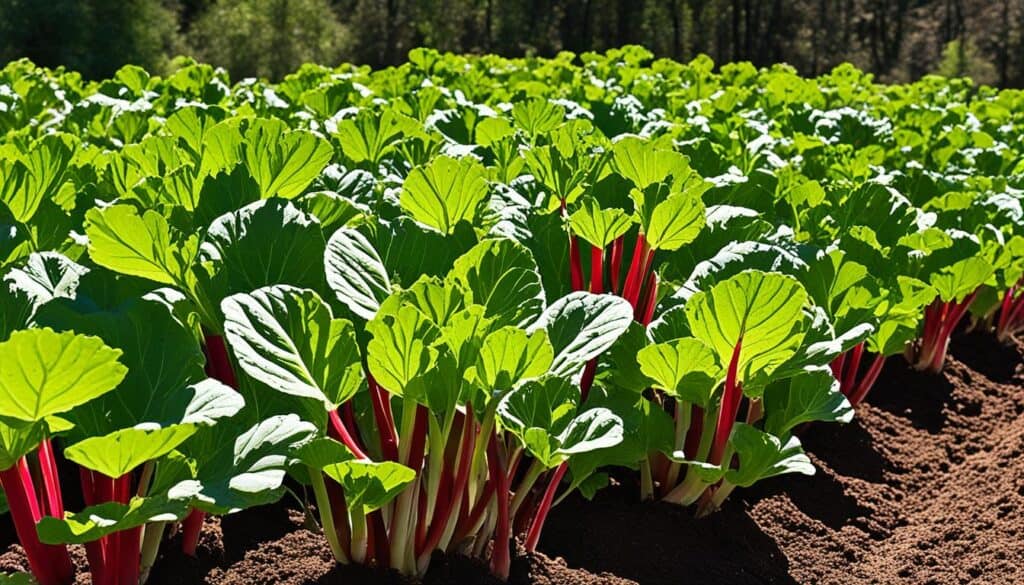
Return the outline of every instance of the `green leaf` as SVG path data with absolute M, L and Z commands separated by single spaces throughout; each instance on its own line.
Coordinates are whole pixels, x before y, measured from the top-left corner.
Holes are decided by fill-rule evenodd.
M 64 453 L 66 458 L 84 467 L 100 473 L 111 478 L 117 478 L 132 471 L 144 463 L 160 458 L 175 449 L 196 432 L 196 426 L 187 424 L 183 424 L 160 428 L 148 428 L 142 427 L 123 429 L 107 435 L 87 438 L 65 449 Z
M 37 525 L 40 541 L 49 544 L 82 544 L 94 541 L 113 533 L 153 522 L 172 522 L 182 520 L 188 513 L 199 485 L 192 481 L 182 481 L 158 496 L 146 497 L 133 497 L 128 504 L 110 502 L 88 507 L 80 512 L 68 515 L 63 519 L 44 517 Z
M 795 354 L 804 337 L 804 321 L 803 308 L 807 300 L 806 292 L 794 278 L 780 274 L 748 270 L 715 285 L 708 292 L 700 292 L 691 297 L 685 308 L 689 324 L 694 336 L 705 343 L 715 351 L 721 364 L 730 363 L 734 349 L 742 339 L 742 346 L 738 363 L 738 379 L 742 385 L 762 386 L 773 371 Z
M 389 108 L 378 114 L 372 110 L 363 109 L 354 117 L 338 121 L 336 132 L 343 154 L 356 163 L 367 161 L 377 165 L 386 154 L 394 149 L 394 144 L 402 135 L 402 125 L 398 114 Z
M 739 458 L 739 468 L 729 470 L 725 475 L 726 480 L 739 487 L 748 487 L 760 480 L 787 473 L 798 473 L 806 475 L 812 475 L 816 472 L 810 460 L 803 451 L 800 441 L 795 437 L 791 437 L 784 443 L 778 437 L 761 431 L 752 426 L 738 422 L 733 428 L 729 444 Z
M 367 364 L 370 372 L 382 387 L 395 394 L 403 395 L 413 382 L 421 382 L 424 375 L 436 366 L 438 352 L 432 345 L 440 335 L 439 330 L 424 314 L 412 306 L 402 305 L 389 312 L 379 311 L 376 317 L 367 323 L 366 330 L 372 336 L 367 345 Z
M 467 376 L 475 377 L 480 388 L 488 390 L 506 390 L 512 388 L 522 381 L 539 377 L 546 373 L 550 368 L 554 355 L 553 349 L 544 330 L 536 330 L 529 335 L 523 330 L 512 327 L 504 327 L 488 334 L 484 340 L 472 372 L 467 372 Z
M 308 132 L 297 130 L 288 130 L 284 123 L 276 119 L 254 119 L 250 124 L 242 144 L 242 155 L 244 163 L 259 186 L 262 198 L 278 197 L 289 199 L 299 196 L 329 163 L 333 155 L 333 150 L 327 141 Z
M 49 328 L 15 331 L 7 341 L 0 343 L 0 353 L 4 358 L 0 363 L 0 416 L 31 422 L 40 421 L 48 416 L 62 413 L 96 398 L 114 389 L 126 375 L 127 370 L 118 360 L 122 351 L 109 348 L 98 338 L 75 334 L 71 332 L 57 333 Z
M 91 259 L 98 264 L 119 273 L 143 278 L 164 284 L 177 284 L 183 282 L 194 252 L 178 245 L 172 236 L 170 228 L 164 216 L 155 211 L 146 211 L 140 216 L 132 205 L 117 204 L 104 208 L 91 208 L 85 215 L 85 232 L 89 239 L 89 254 Z
M 196 506 L 209 513 L 226 514 L 276 501 L 284 493 L 283 484 L 289 464 L 295 459 L 297 450 L 317 434 L 317 426 L 301 420 L 296 414 L 270 416 L 239 433 L 236 421 L 225 421 L 193 438 L 186 446 L 196 463 L 197 479 L 200 484 Z
M 699 192 L 672 193 L 654 207 L 649 221 L 645 227 L 645 235 L 648 243 L 654 250 L 675 250 L 695 240 L 705 225 L 705 209 Z
M 570 225 L 573 233 L 588 242 L 592 246 L 604 249 L 616 239 L 626 233 L 632 225 L 632 218 L 622 210 L 616 208 L 602 209 L 597 201 L 593 199 L 585 200 L 581 207 L 570 216 Z
M 828 367 L 811 369 L 790 379 L 778 381 L 769 385 L 765 390 L 764 405 L 767 415 L 764 427 L 767 432 L 779 437 L 785 436 L 801 424 L 816 421 L 848 423 L 854 417 L 854 409 L 840 390 L 840 385 Z
M 0 157 L 0 202 L 4 203 L 16 220 L 22 223 L 28 223 L 44 200 L 53 199 L 63 182 L 69 165 L 74 154 L 74 141 L 70 136 L 61 134 L 48 134 L 38 140 L 15 160 L 4 160 Z
M 327 282 L 336 295 L 338 300 L 357 316 L 363 319 L 372 319 L 379 308 L 380 304 L 391 293 L 391 285 L 386 268 L 376 251 L 366 237 L 357 231 L 349 228 L 340 228 L 328 239 L 324 262 Z
M 431 160 L 427 165 L 414 168 L 405 179 L 400 199 L 401 206 L 417 221 L 434 228 L 445 234 L 451 234 L 460 221 L 474 222 L 478 208 L 489 193 L 484 167 L 471 158 L 457 159 L 441 155 Z
M 505 239 L 491 239 L 479 243 L 457 259 L 447 279 L 457 284 L 467 295 L 467 303 L 485 306 L 485 317 L 495 321 L 495 326 L 522 325 L 534 321 L 544 309 L 544 293 L 536 264 L 529 250 L 521 244 Z
M 710 405 L 713 392 L 722 379 L 724 372 L 712 349 L 699 340 L 691 338 L 683 338 L 667 343 L 661 343 L 645 347 L 637 354 L 636 358 L 644 375 L 654 380 L 656 387 L 679 399 L 705 407 Z
M 631 305 L 620 297 L 612 295 L 598 295 L 585 292 L 573 292 L 551 304 L 529 330 L 546 329 L 555 353 L 550 372 L 556 376 L 570 376 L 579 372 L 583 365 L 607 351 L 633 322 L 633 310 Z
M 638 137 L 626 136 L 614 144 L 611 162 L 612 169 L 621 176 L 632 181 L 636 188 L 642 191 L 650 186 L 664 181 L 671 176 L 678 180 L 685 179 L 692 173 L 687 158 L 683 155 L 674 151 L 655 148 L 652 144 Z
M 579 394 L 577 389 L 564 379 L 548 378 L 543 380 L 528 382 L 504 396 L 497 407 L 498 417 L 503 427 L 517 436 L 523 443 L 527 450 L 547 468 L 556 466 L 573 455 L 611 447 L 621 442 L 623 437 L 623 421 L 606 408 L 593 408 L 577 415 Z
M 4 278 L 5 284 L 9 285 L 12 296 L 24 298 L 30 305 L 32 314 L 42 305 L 56 298 L 74 298 L 80 279 L 89 270 L 57 252 L 38 252 L 30 255 L 22 266 L 11 270 Z M 26 316 L 20 327 L 28 326 L 30 317 Z M 0 340 L 7 338 L 2 332 L 4 327 L 0 325 Z
M 931 275 L 929 280 L 931 285 L 936 289 L 940 298 L 945 302 L 961 302 L 970 294 L 976 291 L 993 274 L 993 269 L 990 263 L 982 258 L 973 257 L 959 261 L 952 265 L 943 269 L 940 273 Z
M 225 335 L 241 369 L 249 376 L 275 391 L 290 395 L 321 401 L 327 409 L 334 408 L 354 395 L 362 384 L 362 365 L 351 321 L 333 318 L 330 309 L 314 291 L 282 285 L 259 288 L 251 293 L 240 293 L 224 299 L 221 307 L 225 317 Z
M 46 436 L 46 422 L 27 422 L 6 418 L 0 418 L 0 470 L 6 470 L 12 468 L 24 456 L 38 448 L 41 442 Z M 0 495 L 2 495 L 2 489 L 0 489 Z
M 200 248 L 201 258 L 207 267 L 198 274 L 199 286 L 214 307 L 231 294 L 250 291 L 263 286 L 283 284 L 320 291 L 326 290 L 322 259 L 325 253 L 326 243 L 317 221 L 290 202 L 279 198 L 255 202 L 216 219 L 207 232 Z

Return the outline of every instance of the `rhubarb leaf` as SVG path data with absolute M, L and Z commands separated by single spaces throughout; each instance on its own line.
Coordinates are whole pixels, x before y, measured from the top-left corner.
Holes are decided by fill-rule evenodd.
M 593 199 L 585 200 L 580 208 L 570 216 L 570 225 L 573 233 L 586 241 L 592 246 L 603 249 L 610 245 L 613 241 L 626 233 L 632 225 L 632 218 L 622 210 L 616 208 L 602 209 L 597 201 Z
M 804 321 L 803 308 L 807 300 L 806 291 L 793 277 L 751 270 L 743 272 L 715 285 L 708 292 L 699 292 L 690 299 L 685 308 L 688 321 L 694 336 L 704 342 L 715 351 L 721 364 L 729 364 L 735 347 L 741 344 L 738 366 L 738 380 L 745 387 L 763 387 L 774 370 L 783 364 L 796 353 L 804 337 Z
M 106 535 L 153 522 L 171 522 L 181 520 L 189 512 L 191 503 L 198 489 L 198 484 L 193 481 L 183 481 L 157 496 L 143 497 L 133 497 L 128 504 L 110 502 L 87 507 L 80 512 L 67 515 L 62 519 L 45 516 L 37 525 L 40 541 L 49 544 L 82 544 L 94 541 Z
M 367 345 L 367 364 L 370 372 L 382 387 L 395 394 L 402 395 L 415 384 L 421 383 L 425 374 L 436 366 L 438 351 L 432 345 L 440 335 L 439 329 L 421 312 L 411 305 L 402 305 L 389 312 L 379 311 L 375 318 L 367 323 L 366 330 L 372 336 Z
M 144 463 L 160 458 L 175 449 L 196 432 L 196 425 L 182 424 L 161 428 L 151 428 L 141 427 L 118 430 L 108 435 L 88 438 L 69 446 L 64 453 L 69 460 L 111 478 L 118 478 L 132 471 Z
M 536 264 L 529 250 L 520 244 L 508 239 L 491 239 L 479 243 L 456 260 L 447 280 L 457 283 L 468 295 L 467 303 L 483 305 L 486 309 L 485 317 L 493 319 L 498 327 L 506 325 L 521 325 L 534 321 L 544 308 L 544 293 Z
M 400 199 L 401 206 L 412 218 L 445 234 L 451 234 L 460 221 L 473 222 L 478 209 L 488 193 L 485 171 L 481 164 L 470 158 L 457 159 L 447 156 L 440 156 L 431 160 L 427 165 L 414 168 L 405 179 Z
M 725 479 L 736 486 L 748 487 L 760 480 L 787 473 L 797 473 L 814 476 L 815 468 L 803 450 L 800 441 L 795 437 L 789 437 L 784 444 L 781 439 L 771 434 L 763 432 L 748 424 L 736 423 L 732 431 L 729 444 L 739 459 L 739 467 L 726 472 Z
M 271 119 L 254 119 L 245 133 L 241 148 L 243 162 L 259 186 L 262 198 L 278 197 L 289 199 L 298 197 L 329 163 L 333 155 L 333 149 L 326 140 L 308 132 L 288 129 L 281 120 Z
M 536 330 L 531 334 L 514 327 L 505 327 L 490 333 L 485 337 L 477 357 L 475 367 L 466 375 L 478 383 L 480 388 L 488 390 L 507 390 L 516 386 L 519 382 L 540 377 L 549 370 L 554 356 L 554 351 L 544 330 Z
M 655 250 L 676 250 L 696 239 L 705 224 L 705 209 L 698 189 L 680 193 L 673 193 L 654 207 L 649 222 L 644 225 L 647 242 Z
M 119 273 L 143 278 L 163 284 L 177 284 L 186 281 L 185 275 L 195 255 L 195 240 L 189 240 L 182 244 L 176 241 L 164 216 L 155 211 L 147 210 L 141 216 L 132 205 L 118 204 L 103 208 L 91 208 L 85 215 L 85 232 L 89 239 L 89 257 L 98 264 Z
M 778 437 L 784 437 L 801 424 L 816 421 L 849 423 L 854 415 L 854 409 L 840 390 L 840 384 L 827 367 L 809 370 L 792 378 L 771 383 L 765 390 L 763 401 L 765 410 L 767 414 L 764 426 L 765 431 Z
M 599 295 L 583 292 L 573 292 L 551 304 L 529 330 L 546 329 L 555 353 L 550 374 L 557 376 L 573 376 L 590 360 L 604 353 L 626 330 L 633 321 L 633 309 L 629 302 L 615 295 Z
M 334 292 L 339 302 L 346 306 L 354 315 L 367 320 L 372 319 L 379 308 L 380 304 L 391 293 L 391 285 L 386 268 L 376 251 L 364 235 L 355 230 L 348 228 L 340 228 L 328 239 L 324 261 L 327 283 Z
M 330 309 L 315 292 L 286 285 L 275 285 L 228 297 L 221 303 L 225 318 L 225 336 L 242 370 L 249 376 L 272 390 L 286 394 L 321 401 L 326 409 L 334 408 L 354 395 L 363 383 L 361 360 L 352 323 L 346 320 L 333 318 Z
M 113 390 L 125 377 L 127 370 L 119 361 L 122 351 L 105 346 L 101 339 L 68 332 L 58 333 L 49 328 L 15 331 L 7 341 L 0 343 L 0 353 L 4 358 L 0 363 L 0 416 L 31 422 L 41 421 L 48 416 L 63 413 Z
M 668 343 L 662 343 L 648 346 L 639 351 L 636 358 L 644 375 L 653 380 L 656 387 L 678 399 L 704 407 L 709 407 L 715 389 L 723 378 L 724 372 L 712 349 L 699 340 L 692 338 L 684 338 Z

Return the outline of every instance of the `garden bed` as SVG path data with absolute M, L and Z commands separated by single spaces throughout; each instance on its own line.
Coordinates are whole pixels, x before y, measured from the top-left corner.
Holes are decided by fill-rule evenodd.
M 785 475 L 735 495 L 722 511 L 703 521 L 692 520 L 692 511 L 661 504 L 638 504 L 632 478 L 624 475 L 593 504 L 572 498 L 553 512 L 539 547 L 549 555 L 516 556 L 510 582 L 545 584 L 693 583 L 698 584 L 813 583 L 992 584 L 1024 582 L 1024 389 L 1023 346 L 1004 348 L 987 335 L 965 335 L 955 338 L 944 374 L 935 378 L 912 371 L 895 357 L 853 424 L 812 426 L 802 435 L 819 473 L 812 477 Z M 405 583 L 401 576 L 334 564 L 325 540 L 302 527 L 303 517 L 285 503 L 207 522 L 198 560 L 171 553 L 158 562 L 151 584 L 215 583 L 220 584 Z M 426 583 L 493 583 L 484 566 L 464 559 L 443 559 L 433 565 Z M 0 557 L 0 570 L 25 570 L 24 560 L 7 525 L 0 534 L 7 552 Z M 176 551 L 173 540 L 163 550 Z M 75 561 L 85 562 L 80 549 Z M 79 583 L 90 579 L 82 572 Z

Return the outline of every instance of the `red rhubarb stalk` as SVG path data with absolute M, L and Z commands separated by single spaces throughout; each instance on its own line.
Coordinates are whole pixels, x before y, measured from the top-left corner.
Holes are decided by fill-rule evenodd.
M 107 581 L 107 565 L 105 548 L 106 538 L 102 538 L 85 543 L 85 546 L 89 565 L 93 580 L 96 585 L 104 585 Z M 92 506 L 98 503 L 96 498 L 93 472 L 83 467 L 79 467 L 80 482 L 82 487 L 84 502 L 86 506 Z
M 603 275 L 604 249 L 596 246 L 591 246 L 591 275 L 590 292 L 598 294 L 603 293 Z
M 999 318 L 997 322 L 997 331 L 1004 332 L 1009 321 L 1010 314 L 1014 304 L 1014 296 L 1017 286 L 1018 285 L 1012 285 L 1004 294 L 1001 305 Z
M 885 356 L 880 354 L 875 356 L 867 372 L 857 387 L 848 397 L 851 405 L 856 406 L 862 402 L 873 386 L 879 375 L 885 362 Z
M 509 490 L 508 479 L 504 457 L 498 444 L 498 436 L 496 431 L 491 437 L 488 446 L 488 454 L 489 474 L 495 478 L 495 487 L 497 494 L 497 514 L 491 560 L 491 572 L 503 581 L 507 580 L 510 570 L 511 521 L 509 515 Z
M 346 427 L 337 411 L 332 409 L 329 413 L 329 423 L 328 431 L 331 436 L 345 445 L 353 454 L 357 459 L 368 459 L 368 457 Z
M 572 290 L 577 291 L 584 290 L 584 284 L 579 247 L 575 237 L 570 234 L 569 238 L 570 270 L 571 284 Z
M 205 513 L 197 509 L 193 509 L 183 522 L 182 527 L 183 534 L 182 549 L 184 553 L 189 556 L 195 557 L 201 531 L 203 523 L 205 519 Z
M 610 261 L 610 276 L 611 292 L 619 292 L 619 284 L 623 244 L 624 242 L 624 236 L 620 236 L 614 240 L 611 246 Z
M 586 401 L 596 375 L 597 362 L 597 358 L 594 358 L 585 365 L 581 378 L 580 384 L 581 398 L 581 403 Z
M 623 288 L 622 295 L 634 307 L 636 306 L 640 290 L 643 280 L 643 267 L 647 260 L 647 252 L 648 248 L 644 234 L 638 234 L 626 280 Z
M 399 456 L 395 426 L 389 398 L 385 390 L 381 388 L 374 378 L 367 371 L 371 400 L 371 404 L 375 421 L 380 438 L 382 455 L 387 460 L 398 462 Z
M 845 374 L 841 382 L 841 391 L 848 396 L 854 391 L 854 386 L 862 357 L 864 342 L 858 344 L 852 349 L 850 363 L 847 365 Z
M 37 455 L 39 461 L 46 497 L 46 515 L 62 519 L 64 515 L 64 509 L 57 467 L 51 441 L 47 438 L 40 443 Z
M 710 456 L 708 461 L 714 465 L 721 465 L 725 448 L 735 422 L 742 396 L 742 389 L 738 381 L 738 365 L 742 342 L 742 335 L 737 341 L 733 351 L 728 369 Z
M 696 457 L 703 431 L 704 419 L 704 413 L 702 408 L 693 404 L 692 409 L 690 426 L 688 430 L 685 442 L 684 451 L 688 459 L 695 459 Z M 670 489 L 676 486 L 669 486 Z
M 658 286 L 658 280 L 657 273 L 651 271 L 646 286 L 646 293 L 643 312 L 639 316 L 639 320 L 645 327 L 649 325 L 652 319 L 657 304 Z
M 548 484 L 529 529 L 525 543 L 525 547 L 527 551 L 532 552 L 536 550 L 543 527 L 551 508 L 558 488 L 568 468 L 568 462 L 564 462 L 557 468 Z
M 6 470 L 0 472 L 0 483 L 6 494 L 10 513 L 19 541 L 24 549 L 32 573 L 40 585 L 64 585 L 71 582 L 74 571 L 65 545 L 47 545 L 40 542 L 36 530 L 36 523 L 41 519 L 42 514 L 26 459 L 21 457 L 15 465 Z
M 466 403 L 466 416 L 464 417 L 457 469 L 452 490 L 449 496 L 443 500 L 443 505 L 436 507 L 429 532 L 422 548 L 417 551 L 418 556 L 430 555 L 438 545 L 445 531 L 451 523 L 456 520 L 456 504 L 462 501 L 468 482 L 470 469 L 474 451 L 476 429 L 471 402 Z

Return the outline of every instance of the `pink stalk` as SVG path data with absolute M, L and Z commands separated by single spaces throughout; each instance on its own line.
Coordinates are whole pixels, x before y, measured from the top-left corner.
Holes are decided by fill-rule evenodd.
M 489 474 L 495 478 L 497 497 L 497 516 L 493 542 L 491 561 L 491 570 L 493 574 L 503 581 L 507 580 L 510 570 L 511 521 L 509 514 L 509 491 L 508 478 L 504 458 L 498 443 L 498 436 L 496 432 L 491 437 L 488 446 L 488 456 Z
M 331 478 L 325 477 L 324 481 L 332 516 L 334 521 L 335 529 L 341 548 L 351 552 L 351 537 L 347 512 L 347 506 L 341 486 Z M 368 543 L 367 550 L 372 550 L 372 544 Z
M 237 379 L 230 361 L 226 347 L 222 336 L 206 333 L 204 339 L 209 368 L 207 373 L 230 387 L 237 389 Z
M 857 387 L 848 397 L 851 404 L 855 407 L 861 403 L 874 385 L 885 363 L 885 356 L 880 354 L 875 356 L 867 372 Z
M 190 514 L 186 517 L 182 524 L 182 549 L 183 553 L 189 556 L 195 557 L 201 531 L 205 518 L 205 513 L 198 509 L 193 509 Z
M 381 510 L 377 510 L 367 516 L 368 547 L 372 545 L 373 549 L 368 548 L 368 554 L 372 550 L 373 558 L 377 566 L 386 567 L 390 566 L 390 546 L 388 534 L 386 529 Z
M 468 535 L 470 529 L 478 523 L 484 512 L 490 504 L 491 498 L 494 497 L 496 490 L 496 478 L 489 477 L 485 484 L 484 489 L 476 503 L 472 507 L 467 509 L 467 513 L 460 518 L 456 531 L 455 543 L 462 540 Z
M 624 240 L 624 236 L 620 236 L 611 244 L 610 263 L 610 274 L 611 292 L 618 292 L 621 266 L 622 251 Z
M 527 535 L 525 543 L 525 547 L 528 552 L 532 552 L 536 550 L 542 530 L 552 506 L 557 490 L 568 468 L 568 462 L 563 462 L 555 471 L 545 491 L 541 501 L 537 509 Z
M 357 459 L 368 459 L 368 457 L 346 427 L 337 411 L 332 409 L 328 414 L 329 418 L 329 426 L 328 431 L 331 437 L 343 443 L 353 454 Z
M 26 459 L 22 458 L 13 466 L 0 472 L 0 485 L 5 491 L 9 506 L 9 510 L 19 541 L 24 549 L 32 573 L 40 585 L 65 585 L 73 580 L 74 571 L 65 545 L 47 545 L 40 542 L 36 529 L 36 523 L 43 517 Z
M 841 380 L 846 358 L 846 352 L 841 354 L 831 362 L 830 367 L 834 376 L 837 380 Z
M 573 291 L 577 291 L 584 290 L 584 283 L 582 271 L 582 266 L 579 249 L 575 236 L 570 235 L 569 245 L 571 286 Z
M 50 517 L 64 518 L 64 508 L 57 467 L 51 441 L 47 438 L 40 443 L 37 454 L 40 466 L 46 497 L 46 512 Z
M 635 307 L 637 303 L 637 299 L 643 278 L 642 272 L 647 254 L 647 243 L 643 233 L 638 234 L 627 276 L 622 293 L 622 297 L 628 301 Z
M 431 554 L 437 547 L 445 531 L 456 518 L 456 503 L 461 502 L 468 484 L 469 474 L 474 451 L 476 429 L 471 402 L 467 402 L 462 431 L 460 452 L 453 487 L 449 496 L 443 500 L 443 505 L 436 508 L 430 529 L 422 547 L 416 553 L 421 556 Z
M 598 294 L 603 293 L 603 275 L 604 249 L 596 246 L 591 246 L 591 275 L 590 292 Z
M 738 381 L 738 365 L 742 342 L 742 335 L 735 345 L 728 369 L 711 451 L 709 458 L 709 462 L 714 465 L 721 465 L 725 448 L 735 422 L 742 396 L 742 389 Z
M 594 358 L 585 365 L 581 378 L 580 384 L 581 398 L 581 403 L 586 401 L 596 375 L 597 362 L 597 358 Z
M 1017 286 L 1016 284 L 1010 287 L 1004 294 L 1000 309 L 1000 314 L 997 323 L 997 331 L 1001 332 L 1006 330 L 1010 315 L 1014 302 L 1014 296 Z
M 140 552 L 142 525 L 116 533 L 118 542 L 119 584 L 128 585 L 135 585 L 139 583 L 140 560 Z M 130 472 L 117 480 L 118 501 L 123 504 L 128 504 L 131 497 L 131 486 L 132 476 Z
M 856 345 L 852 350 L 850 362 L 847 366 L 845 374 L 841 382 L 841 390 L 846 396 L 853 391 L 862 356 L 864 346 L 863 342 Z
M 943 315 L 943 319 L 934 343 L 934 352 L 928 369 L 933 372 L 941 371 L 947 351 L 950 338 L 954 330 L 976 297 L 977 291 L 970 293 L 961 303 L 949 303 Z
M 693 404 L 691 415 L 691 423 L 686 436 L 684 447 L 684 452 L 688 458 L 692 459 L 696 457 L 703 431 L 704 419 L 704 413 L 703 408 Z M 669 486 L 670 489 L 675 486 Z
M 642 313 L 635 316 L 639 317 L 639 321 L 646 327 L 650 324 L 657 304 L 658 284 L 657 272 L 651 272 L 648 278 L 646 286 L 646 294 Z
M 107 576 L 108 564 L 106 558 L 106 537 L 85 543 L 88 562 L 93 581 L 97 585 L 104 585 L 108 580 Z M 80 482 L 82 487 L 84 502 L 86 506 L 92 506 L 98 503 L 95 492 L 94 481 L 94 472 L 83 467 L 79 467 Z
M 398 462 L 399 456 L 395 426 L 389 398 L 385 390 L 381 388 L 374 378 L 367 371 L 372 408 L 376 425 L 380 438 L 382 455 L 387 460 Z

